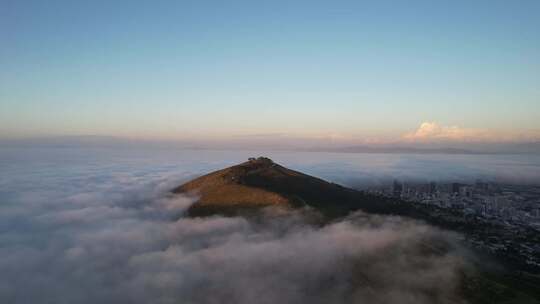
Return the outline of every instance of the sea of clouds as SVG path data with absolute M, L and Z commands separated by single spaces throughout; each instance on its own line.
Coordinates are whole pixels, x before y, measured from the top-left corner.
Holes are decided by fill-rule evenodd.
M 316 214 L 308 210 L 286 213 L 269 209 L 255 219 L 233 217 L 185 218 L 183 213 L 193 200 L 182 196 L 171 196 L 170 189 L 191 177 L 196 170 L 187 163 L 157 164 L 142 158 L 127 160 L 99 156 L 79 157 L 44 157 L 17 165 L 5 163 L 7 169 L 0 177 L 0 303 L 373 303 L 458 303 L 462 301 L 459 291 L 461 273 L 467 265 L 456 235 L 415 221 L 396 217 L 369 215 L 358 213 L 323 226 L 316 224 Z M 205 165 L 198 165 L 199 170 L 206 170 Z M 12 159 L 18 159 L 21 155 L 11 155 Z

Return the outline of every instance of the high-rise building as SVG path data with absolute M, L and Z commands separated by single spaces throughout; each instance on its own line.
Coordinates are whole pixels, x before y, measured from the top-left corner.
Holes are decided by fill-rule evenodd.
M 459 189 L 461 185 L 462 184 L 456 183 L 452 183 L 452 193 L 457 193 L 455 194 L 459 193 Z
M 400 197 L 402 193 L 403 189 L 403 185 L 397 180 L 394 180 L 393 185 L 393 196 L 396 197 Z
M 429 186 L 429 190 L 430 194 L 435 194 L 437 190 L 437 184 L 434 182 L 430 182 Z

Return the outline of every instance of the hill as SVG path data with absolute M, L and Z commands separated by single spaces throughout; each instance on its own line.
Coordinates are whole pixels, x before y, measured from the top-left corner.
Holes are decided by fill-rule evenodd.
M 304 206 L 312 207 L 331 217 L 344 215 L 353 210 L 361 209 L 368 212 L 387 213 L 401 213 L 397 204 L 383 198 L 374 196 L 333 183 L 296 171 L 284 167 L 265 157 L 253 158 L 244 163 L 210 173 L 188 182 L 174 189 L 173 193 L 187 193 L 198 197 L 197 202 L 187 211 L 191 215 L 233 214 L 246 210 L 269 206 L 279 206 L 285 208 L 294 208 Z

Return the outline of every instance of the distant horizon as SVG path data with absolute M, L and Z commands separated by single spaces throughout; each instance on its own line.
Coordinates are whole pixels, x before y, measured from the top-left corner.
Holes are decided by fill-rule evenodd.
M 0 140 L 34 139 L 38 138 L 73 137 L 110 137 L 125 138 L 143 140 L 167 140 L 171 141 L 180 140 L 199 139 L 211 141 L 214 140 L 218 141 L 223 139 L 232 138 L 287 138 L 310 139 L 328 139 L 333 141 L 342 142 L 374 144 L 405 143 L 427 143 L 448 142 L 452 143 L 469 142 L 502 143 L 537 142 L 540 141 L 540 130 L 526 130 L 518 132 L 496 132 L 492 130 L 484 129 L 472 129 L 462 128 L 458 126 L 442 126 L 435 122 L 423 122 L 415 129 L 407 130 L 403 132 L 394 132 L 385 136 L 379 137 L 372 135 L 348 135 L 336 133 L 289 133 L 285 132 L 281 133 L 252 133 L 248 132 L 234 133 L 230 134 L 217 132 L 211 135 L 205 135 L 198 133 L 189 133 L 179 132 L 175 135 L 165 136 L 150 136 L 143 133 L 137 135 L 115 134 L 95 134 L 87 133 L 75 134 L 67 132 L 56 134 L 52 133 L 19 135 L 15 134 L 0 134 Z
M 138 138 L 118 136 L 84 135 L 79 136 L 46 136 L 19 138 L 8 138 L 0 139 L 0 147 L 24 147 L 28 148 L 43 147 L 71 147 L 75 148 L 126 147 L 143 149 L 147 148 L 221 150 L 259 150 L 282 151 L 317 152 L 359 153 L 386 153 L 407 154 L 411 153 L 428 154 L 540 154 L 540 140 L 509 142 L 495 142 L 473 141 L 468 142 L 454 141 L 389 141 L 385 142 L 343 141 L 338 141 L 327 138 L 310 138 L 271 136 L 262 136 L 246 137 L 242 136 L 222 138 L 218 140 L 205 138 L 199 139 L 166 139 Z

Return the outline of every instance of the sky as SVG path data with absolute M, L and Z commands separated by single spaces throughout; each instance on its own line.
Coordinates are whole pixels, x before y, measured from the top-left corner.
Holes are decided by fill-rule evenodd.
M 325 138 L 346 142 L 438 141 L 538 141 L 540 135 L 540 1 L 196 1 L 26 1 L 0 0 L 0 138 L 97 135 L 158 139 L 200 139 L 221 140 L 237 137 L 302 138 Z

